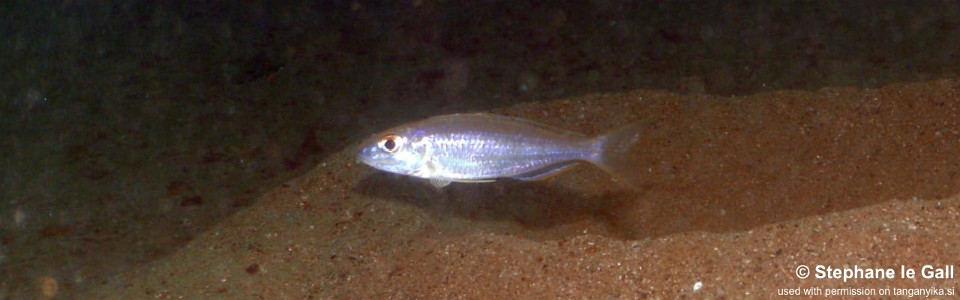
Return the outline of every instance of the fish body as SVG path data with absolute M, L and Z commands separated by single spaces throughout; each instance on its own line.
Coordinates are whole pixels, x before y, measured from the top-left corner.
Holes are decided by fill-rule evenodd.
M 518 118 L 481 113 L 438 116 L 396 127 L 375 135 L 363 142 L 358 155 L 358 160 L 374 168 L 389 172 L 429 179 L 436 186 L 441 187 L 453 182 L 487 182 L 506 177 L 522 180 L 540 180 L 560 173 L 582 162 L 589 162 L 621 179 L 629 181 L 637 179 L 636 170 L 626 160 L 627 151 L 637 142 L 641 126 L 634 124 L 601 136 L 591 137 Z

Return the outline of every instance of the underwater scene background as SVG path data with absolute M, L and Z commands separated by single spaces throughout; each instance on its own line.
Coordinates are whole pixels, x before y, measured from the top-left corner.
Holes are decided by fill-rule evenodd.
M 958 73 L 960 69 L 960 5 L 951 1 L 883 2 L 580 1 L 13 1 L 0 3 L 0 269 L 0 299 L 46 298 L 247 298 L 560 297 L 769 297 L 778 288 L 825 283 L 790 277 L 798 263 L 882 265 L 957 263 L 957 200 L 960 172 Z M 624 191 L 595 169 L 585 168 L 539 184 L 507 181 L 486 185 L 455 185 L 439 192 L 418 181 L 375 172 L 354 163 L 355 143 L 384 128 L 439 114 L 480 111 L 517 116 L 592 135 L 637 120 L 655 121 L 634 155 L 650 177 L 640 192 Z M 911 283 L 901 280 L 890 285 L 955 287 L 956 279 Z

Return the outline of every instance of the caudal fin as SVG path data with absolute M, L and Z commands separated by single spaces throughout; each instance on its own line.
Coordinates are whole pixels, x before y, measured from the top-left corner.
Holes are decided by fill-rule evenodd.
M 604 135 L 597 137 L 594 141 L 594 149 L 596 149 L 596 153 L 591 161 L 605 171 L 611 174 L 627 186 L 634 189 L 638 188 L 641 182 L 641 177 L 640 166 L 635 162 L 630 160 L 630 152 L 640 139 L 640 135 L 643 130 L 648 127 L 648 122 L 639 122 L 616 129 Z

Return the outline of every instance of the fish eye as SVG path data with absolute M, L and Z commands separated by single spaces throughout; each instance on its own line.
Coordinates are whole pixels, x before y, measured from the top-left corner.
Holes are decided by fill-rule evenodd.
M 394 134 L 389 134 L 380 139 L 378 146 L 386 151 L 386 152 L 393 153 L 399 150 L 401 146 L 402 142 L 402 138 Z

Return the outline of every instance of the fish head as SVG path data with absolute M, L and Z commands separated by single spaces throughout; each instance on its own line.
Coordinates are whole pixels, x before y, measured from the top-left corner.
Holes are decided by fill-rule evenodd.
M 362 143 L 357 157 L 358 161 L 380 170 L 399 174 L 417 176 L 423 171 L 427 161 L 427 147 L 422 141 L 424 137 L 421 131 L 399 128 L 395 128 L 371 137 Z

